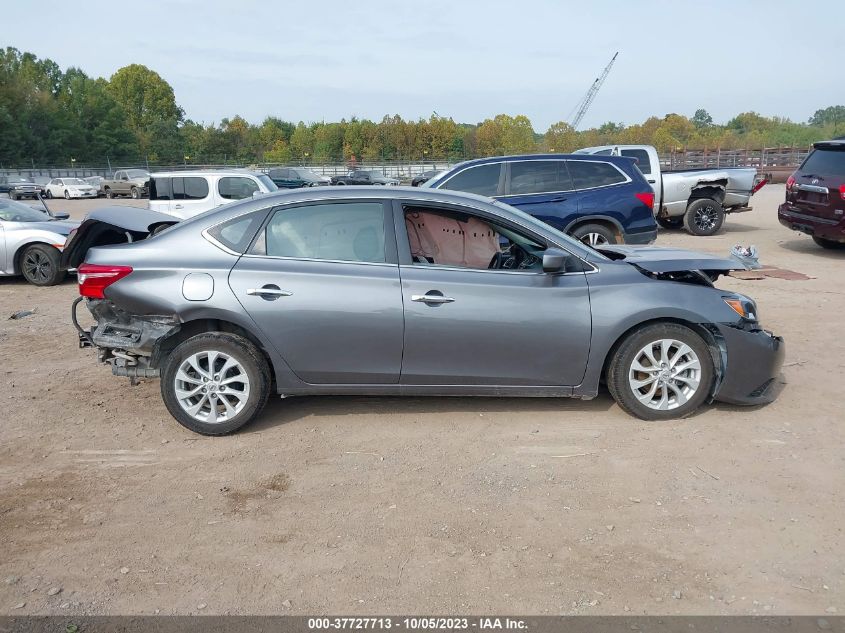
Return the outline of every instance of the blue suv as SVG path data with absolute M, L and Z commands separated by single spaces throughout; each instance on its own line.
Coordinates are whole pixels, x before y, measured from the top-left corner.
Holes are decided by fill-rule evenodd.
M 463 162 L 425 183 L 424 187 L 462 191 L 491 197 L 515 207 L 592 246 L 609 243 L 648 244 L 657 239 L 657 225 L 653 215 L 654 191 L 636 166 L 634 158 L 599 155 L 562 155 L 552 154 L 492 157 Z

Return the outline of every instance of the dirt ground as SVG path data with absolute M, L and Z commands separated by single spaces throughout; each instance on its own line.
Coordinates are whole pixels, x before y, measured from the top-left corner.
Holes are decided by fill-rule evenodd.
M 191 433 L 171 419 L 161 402 L 157 380 L 133 386 L 96 364 L 93 351 L 79 349 L 68 313 L 76 282 L 41 290 L 16 279 L 0 279 L 0 614 L 132 614 L 479 613 L 548 614 L 812 614 L 845 612 L 845 562 L 842 493 L 845 488 L 845 417 L 841 400 L 845 350 L 840 315 L 845 314 L 844 253 L 827 252 L 777 224 L 776 206 L 785 193 L 782 185 L 770 185 L 757 195 L 753 212 L 729 218 L 719 236 L 698 239 L 682 232 L 662 232 L 657 242 L 725 254 L 734 243 L 756 244 L 764 262 L 814 276 L 808 281 L 722 279 L 719 285 L 755 296 L 764 325 L 787 338 L 787 357 L 779 400 L 761 409 L 714 405 L 686 421 L 646 424 L 626 416 L 605 393 L 596 400 L 331 397 L 272 400 L 258 422 L 230 437 L 206 438 Z M 100 201 L 55 201 L 78 218 Z M 27 309 L 36 313 L 21 320 L 6 320 L 12 312 Z

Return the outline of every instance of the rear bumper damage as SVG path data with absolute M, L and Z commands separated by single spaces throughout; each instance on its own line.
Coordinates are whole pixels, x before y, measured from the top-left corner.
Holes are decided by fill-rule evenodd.
M 175 317 L 131 315 L 116 308 L 109 300 L 87 300 L 86 305 L 97 323 L 87 330 L 79 325 L 76 312 L 79 304 L 84 299 L 80 297 L 72 305 L 72 320 L 78 332 L 80 347 L 93 347 L 97 349 L 99 362 L 111 364 L 113 374 L 120 376 L 135 377 L 155 377 L 159 375 L 159 342 L 179 331 L 180 325 Z
M 777 396 L 775 384 L 783 364 L 785 353 L 785 345 L 782 338 L 762 329 L 743 329 L 729 325 L 721 324 L 716 327 L 724 342 L 726 361 L 722 378 L 714 394 L 714 399 L 721 402 L 742 405 L 756 405 L 771 402 Z

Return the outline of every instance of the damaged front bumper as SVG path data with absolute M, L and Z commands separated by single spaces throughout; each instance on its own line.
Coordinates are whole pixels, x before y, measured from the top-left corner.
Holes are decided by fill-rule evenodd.
M 717 328 L 724 344 L 726 360 L 722 378 L 714 394 L 714 400 L 731 404 L 750 405 L 764 404 L 772 401 L 777 396 L 775 384 L 783 364 L 785 353 L 784 339 L 762 329 L 744 328 L 720 323 Z
M 97 349 L 99 362 L 111 364 L 113 374 L 120 376 L 135 377 L 157 377 L 159 373 L 159 342 L 179 331 L 180 325 L 175 317 L 131 315 L 116 308 L 110 301 L 88 299 L 86 305 L 97 323 L 87 330 L 80 326 L 77 317 L 77 307 L 84 297 L 80 297 L 72 304 L 72 320 L 78 333 L 80 347 L 93 347 Z

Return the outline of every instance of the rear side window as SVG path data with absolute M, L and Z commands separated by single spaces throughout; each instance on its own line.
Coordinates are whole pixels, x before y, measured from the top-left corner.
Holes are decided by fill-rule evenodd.
M 223 177 L 218 182 L 218 193 L 222 198 L 232 200 L 238 200 L 251 197 L 254 192 L 259 191 L 259 187 L 252 179 L 243 177 Z
M 641 172 L 645 175 L 651 174 L 651 168 L 649 156 L 647 151 L 643 149 L 624 149 L 620 151 L 622 156 L 633 158 L 637 160 L 637 166 Z
M 550 192 L 568 191 L 573 190 L 564 160 L 544 161 L 522 161 L 510 163 L 511 173 L 509 195 L 520 195 Z
M 234 252 L 243 253 L 250 244 L 268 213 L 267 209 L 236 217 L 209 229 L 207 234 Z
M 615 167 L 609 163 L 597 161 L 581 161 L 571 160 L 567 162 L 569 170 L 575 189 L 587 189 L 600 187 L 623 183 L 628 179 Z
M 209 191 L 208 183 L 205 178 L 197 177 L 176 177 L 172 179 L 173 200 L 195 200 L 207 198 Z
M 381 203 L 362 202 L 358 203 L 328 203 L 277 210 L 256 242 L 252 250 L 253 254 L 281 257 L 359 262 L 385 262 L 384 208 Z
M 498 187 L 501 168 L 501 164 L 488 164 L 468 168 L 462 171 L 444 183 L 440 188 L 445 189 L 467 192 L 487 196 L 495 196 L 498 192 Z
M 800 168 L 801 171 L 809 174 L 845 176 L 845 150 L 833 150 L 820 148 L 814 150 L 808 157 Z

